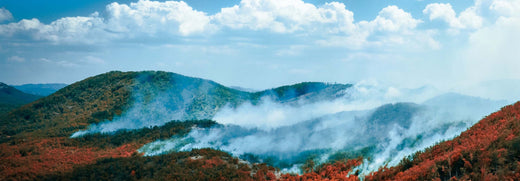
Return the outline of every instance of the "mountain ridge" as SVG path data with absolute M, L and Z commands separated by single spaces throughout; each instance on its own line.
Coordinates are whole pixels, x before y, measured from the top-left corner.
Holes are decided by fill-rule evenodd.
M 335 91 L 352 86 L 348 84 L 298 83 L 297 96 L 290 96 L 294 93 L 289 86 L 270 89 L 253 93 L 249 93 L 226 87 L 213 81 L 185 76 L 179 74 L 159 71 L 124 72 L 112 71 L 79 81 L 63 88 L 52 94 L 37 101 L 21 107 L 2 117 L 0 130 L 3 136 L 0 140 L 5 139 L 7 134 L 10 138 L 19 133 L 26 133 L 31 132 L 43 137 L 64 136 L 71 135 L 74 130 L 85 129 L 88 125 L 102 122 L 106 120 L 111 120 L 116 116 L 120 116 L 136 102 L 150 103 L 155 97 L 167 99 L 171 107 L 177 108 L 177 102 L 181 102 L 189 99 L 190 103 L 182 105 L 187 115 L 192 115 L 183 119 L 208 119 L 216 112 L 216 108 L 231 104 L 232 106 L 246 101 L 259 102 L 261 97 L 268 95 L 283 101 L 296 101 L 292 98 L 299 96 L 323 96 L 318 94 L 308 95 L 316 90 L 305 89 L 318 87 L 322 89 L 331 85 Z M 50 129 L 45 125 L 53 125 L 54 133 L 46 133 L 42 130 Z M 12 124 L 22 127 L 13 129 Z M 162 97 L 157 93 L 166 93 Z M 168 121 L 180 119 L 169 119 Z M 219 96 L 210 96 L 215 94 Z
M 38 99 L 42 97 L 41 96 L 25 93 L 17 89 L 16 88 L 0 82 L 0 115 L 1 115 L 10 111 L 22 105 L 29 103 Z
M 6 115 L 0 116 L 0 134 L 1 160 L 5 160 L 0 166 L 7 169 L 2 172 L 3 177 L 24 179 L 18 176 L 29 175 L 28 179 L 33 178 L 37 175 L 48 173 L 52 171 L 67 171 L 77 164 L 88 164 L 100 159 L 112 156 L 117 157 L 127 157 L 144 143 L 137 141 L 125 142 L 121 144 L 110 144 L 106 147 L 101 148 L 95 140 L 86 145 L 69 138 L 75 132 L 88 129 L 91 125 L 100 124 L 116 118 L 124 117 L 134 107 L 167 103 L 165 107 L 188 112 L 192 117 L 200 119 L 215 112 L 215 107 L 238 104 L 245 101 L 260 101 L 263 93 L 254 94 L 228 88 L 210 80 L 189 77 L 178 74 L 159 71 L 126 72 L 113 71 L 87 78 L 67 86 L 48 96 L 14 110 Z M 274 98 L 278 98 L 278 94 L 284 95 L 283 100 L 288 101 L 297 101 L 287 94 L 293 92 L 286 86 L 283 90 L 276 89 L 270 93 Z M 321 94 L 311 94 L 314 90 L 299 89 L 299 95 L 304 95 L 310 98 Z M 59 156 L 50 156 L 57 154 L 66 154 L 73 152 L 80 155 L 79 157 Z M 137 109 L 136 113 L 145 113 L 152 109 Z M 344 85 L 335 87 L 339 92 L 342 87 L 350 87 L 350 85 Z M 39 142 L 44 142 L 46 146 L 34 146 Z M 57 162 L 63 163 L 61 169 L 55 166 Z M 164 122 L 155 126 L 174 120 L 167 117 Z M 30 169 L 37 163 L 40 169 Z M 164 136 L 171 135 L 179 132 L 170 132 Z M 175 104 L 182 101 L 187 104 Z M 306 83 L 299 86 L 305 88 Z M 157 115 L 154 117 L 161 117 L 164 115 Z M 219 95 L 216 99 L 213 95 Z M 180 128 L 186 129 L 185 125 Z M 162 103 L 163 99 L 168 101 Z M 161 130 L 160 134 L 165 134 Z M 76 158 L 80 160 L 70 160 Z
M 23 92 L 30 94 L 42 96 L 47 96 L 57 91 L 62 88 L 67 86 L 67 84 L 59 83 L 49 83 L 43 84 L 30 84 L 14 85 L 10 85 L 13 87 Z

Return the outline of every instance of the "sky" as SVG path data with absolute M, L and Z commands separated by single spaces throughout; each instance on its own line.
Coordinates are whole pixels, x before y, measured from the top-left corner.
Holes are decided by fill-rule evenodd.
M 460 86 L 470 87 L 488 82 L 520 79 L 520 0 L 360 0 L 200 0 L 174 1 L 129 0 L 115 1 L 100 0 L 84 1 L 49 0 L 0 0 L 0 81 L 9 84 L 42 83 L 73 83 L 98 74 L 114 70 L 127 71 L 160 70 L 209 79 L 228 86 L 262 89 L 305 81 L 352 83 L 369 80 L 405 87 L 418 87 L 426 85 L 447 89 Z

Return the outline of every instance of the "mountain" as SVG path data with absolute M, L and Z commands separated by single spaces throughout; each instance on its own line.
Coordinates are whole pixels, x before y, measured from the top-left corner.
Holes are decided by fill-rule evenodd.
M 42 96 L 47 96 L 57 91 L 62 88 L 67 86 L 67 84 L 54 83 L 52 84 L 29 84 L 17 85 L 13 85 L 11 86 L 23 92 L 30 94 Z
M 6 113 L 15 108 L 28 103 L 36 100 L 40 98 L 40 96 L 25 93 L 15 88 L 0 82 L 0 115 Z
M 69 171 L 73 166 L 92 163 L 101 158 L 114 157 L 128 157 L 147 141 L 152 141 L 156 138 L 161 138 L 157 134 L 169 137 L 179 134 L 183 134 L 193 127 L 197 127 L 195 123 L 186 125 L 165 127 L 173 120 L 189 121 L 211 118 L 218 110 L 224 107 L 233 107 L 245 102 L 260 103 L 267 94 L 271 99 L 282 102 L 314 101 L 320 99 L 330 99 L 352 85 L 316 83 L 304 83 L 252 93 L 237 90 L 223 86 L 213 81 L 190 77 L 172 73 L 156 71 L 132 72 L 121 72 L 115 71 L 88 78 L 65 87 L 48 96 L 16 109 L 9 113 L 0 117 L 0 161 L 0 168 L 7 168 L 0 171 L 4 177 L 15 178 L 21 175 L 29 175 L 29 179 L 36 175 L 44 174 L 50 171 Z M 125 135 L 133 135 L 134 139 L 118 138 L 108 139 L 108 134 L 120 135 L 121 131 L 131 131 Z M 139 131 L 157 126 L 157 131 L 152 133 L 132 132 L 133 129 Z M 69 136 L 82 131 L 87 133 L 76 139 L 70 139 Z M 109 124 L 108 129 L 102 124 Z M 36 166 L 40 169 L 29 169 Z M 327 90 L 327 94 L 319 93 Z
M 316 104 L 304 105 L 297 108 L 274 104 L 270 104 L 266 107 L 260 105 L 247 107 L 245 112 L 228 112 L 224 114 L 238 114 L 232 119 L 241 120 L 209 128 L 203 128 L 195 130 L 183 137 L 175 137 L 168 139 L 159 139 L 142 147 L 138 150 L 146 155 L 159 155 L 172 152 L 187 151 L 198 148 L 207 147 L 228 152 L 235 156 L 251 162 L 263 162 L 281 169 L 289 169 L 297 165 L 305 164 L 309 159 L 319 163 L 325 163 L 330 161 L 355 158 L 359 156 L 371 158 L 364 163 L 368 167 L 361 170 L 366 173 L 379 167 L 387 164 L 392 166 L 397 164 L 404 156 L 423 149 L 439 141 L 453 138 L 475 123 L 484 116 L 500 108 L 503 104 L 497 105 L 495 101 L 457 94 L 453 95 L 439 95 L 431 99 L 426 104 L 408 103 L 404 102 L 386 104 L 370 109 L 338 112 L 312 118 L 317 114 L 309 113 L 315 109 L 332 108 L 345 105 L 337 104 L 338 100 L 330 102 L 330 105 Z M 251 127 L 249 122 L 259 122 L 266 121 L 274 116 L 286 118 L 270 123 L 280 125 L 265 128 L 261 126 Z M 218 116 L 214 118 L 221 124 L 224 117 Z M 251 119 L 250 115 L 259 115 L 261 119 Z M 295 117 L 301 117 L 300 121 L 290 120 Z M 289 124 L 279 124 L 283 121 L 289 122 Z M 447 96 L 458 103 L 451 102 Z M 472 104 L 479 101 L 483 104 Z M 274 111 L 264 111 L 270 108 Z M 460 105 L 467 106 L 459 109 Z M 346 99 L 339 99 L 340 103 Z M 356 101 L 351 104 L 357 106 Z
M 520 101 L 488 116 L 454 139 L 439 143 L 402 160 L 400 164 L 394 167 L 381 169 L 373 173 L 363 176 L 355 169 L 366 161 L 361 158 L 331 162 L 318 165 L 311 161 L 302 165 L 304 173 L 300 175 L 296 174 L 280 174 L 279 170 L 265 165 L 255 165 L 253 170 L 246 166 L 244 161 L 233 158 L 228 154 L 210 149 L 195 149 L 189 152 L 176 152 L 150 157 L 133 156 L 124 158 L 105 159 L 96 163 L 78 167 L 71 172 L 63 174 L 53 174 L 43 177 L 49 180 L 67 180 L 81 178 L 92 180 L 100 180 L 114 178 L 118 178 L 126 180 L 135 179 L 167 178 L 171 179 L 194 178 L 211 180 L 218 179 L 260 180 L 351 180 L 396 180 L 518 180 L 517 165 L 519 160 L 520 136 Z M 388 104 L 377 109 L 372 113 L 392 111 L 392 107 L 400 109 L 398 112 L 414 109 L 418 105 L 408 104 Z M 190 171 L 200 173 L 195 175 L 190 174 Z
M 505 107 L 500 110 L 486 117 L 454 139 L 442 142 L 423 151 L 417 153 L 401 161 L 399 165 L 394 167 L 382 169 L 368 176 L 365 180 L 433 180 L 437 179 L 444 180 L 516 180 L 520 179 L 519 169 L 520 153 L 520 102 Z
M 350 172 L 355 180 L 359 174 L 368 174 L 367 179 L 400 179 L 415 170 L 437 164 L 433 159 L 439 153 L 449 152 L 453 144 L 463 144 L 473 140 L 447 141 L 452 145 L 442 146 L 444 142 L 397 163 L 403 156 L 428 147 L 439 141 L 453 138 L 476 122 L 484 115 L 495 110 L 500 102 L 455 94 L 440 95 L 421 103 L 410 103 L 368 100 L 363 102 L 365 98 L 384 97 L 388 91 L 379 91 L 381 95 L 372 94 L 368 89 L 347 84 L 331 84 L 316 82 L 307 82 L 254 92 L 246 92 L 227 87 L 212 81 L 162 71 L 122 72 L 114 71 L 88 78 L 65 87 L 52 94 L 0 116 L 0 180 L 69 180 L 73 179 L 96 180 L 119 179 L 129 180 L 140 179 L 180 179 L 194 177 L 210 180 L 235 178 L 240 180 L 263 179 L 293 179 L 344 178 Z M 488 119 L 495 120 L 478 128 L 495 130 L 485 130 L 497 135 L 507 134 L 504 139 L 510 139 L 508 129 L 516 129 L 513 120 L 510 125 L 507 118 L 516 117 L 507 106 L 499 113 L 492 114 L 466 132 Z M 449 159 L 446 163 L 441 160 L 438 166 L 442 172 L 430 173 L 426 171 L 423 177 L 406 177 L 411 179 L 432 178 L 438 175 L 441 179 L 453 177 L 473 179 L 477 177 L 464 177 Z M 461 156 L 475 168 L 494 152 L 468 152 L 474 156 L 466 157 L 461 150 Z M 471 139 L 487 144 L 486 139 L 496 139 L 490 135 L 478 132 Z M 365 170 L 374 170 L 386 164 L 395 166 L 370 175 Z M 302 175 L 281 174 L 279 168 L 293 172 L 303 171 Z M 233 118 L 232 122 L 218 122 L 227 117 Z M 490 156 L 490 163 L 502 163 Z M 491 169 L 490 164 L 478 168 Z M 517 154 L 506 151 L 496 153 Z M 260 117 L 254 120 L 251 115 Z M 272 127 L 261 127 L 268 124 Z M 511 165 L 515 163 L 502 162 Z
M 260 102 L 262 97 L 269 96 L 276 100 L 288 102 L 299 100 L 315 100 L 323 98 L 331 98 L 337 95 L 330 92 L 339 92 L 351 85 L 315 83 L 303 83 L 252 93 L 240 91 L 226 87 L 212 81 L 184 76 L 173 73 L 145 71 L 147 72 L 111 72 L 88 78 L 63 88 L 49 96 L 15 110 L 4 118 L 0 129 L 4 135 L 14 136 L 20 134 L 30 134 L 44 137 L 69 136 L 75 131 L 87 128 L 88 125 L 100 123 L 107 120 L 118 121 L 147 121 L 136 125 L 123 125 L 127 128 L 140 128 L 150 126 L 159 126 L 173 120 L 209 119 L 221 108 L 225 106 L 235 106 L 245 101 Z

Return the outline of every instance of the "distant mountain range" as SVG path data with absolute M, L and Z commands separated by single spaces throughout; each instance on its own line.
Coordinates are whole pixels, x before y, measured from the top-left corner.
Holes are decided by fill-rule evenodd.
M 49 84 L 32 84 L 14 85 L 10 85 L 13 87 L 23 92 L 30 94 L 42 96 L 47 96 L 57 91 L 62 88 L 66 87 L 67 85 L 68 84 L 55 83 L 51 83 Z
M 42 97 L 41 96 L 25 93 L 15 88 L 0 82 L 0 114 L 2 114 L 8 112 L 13 109 L 22 105 L 29 103 L 38 99 Z

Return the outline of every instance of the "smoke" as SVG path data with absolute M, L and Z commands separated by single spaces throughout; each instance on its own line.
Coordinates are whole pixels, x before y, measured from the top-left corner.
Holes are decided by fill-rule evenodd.
M 135 86 L 132 91 L 131 106 L 124 113 L 119 116 L 114 116 L 113 120 L 105 120 L 100 123 L 91 125 L 85 130 L 81 130 L 74 133 L 71 138 L 79 137 L 87 134 L 100 133 L 112 133 L 121 130 L 129 130 L 163 125 L 173 120 L 191 120 L 210 119 L 221 105 L 213 100 L 211 96 L 202 96 L 213 90 L 217 89 L 217 85 L 212 82 L 200 79 L 191 78 L 164 72 L 144 72 L 133 81 Z M 192 108 L 202 103 L 207 104 L 206 106 L 211 108 L 202 107 L 198 109 Z
M 269 97 L 263 97 L 260 104 L 254 104 L 247 102 L 236 108 L 228 106 L 216 113 L 213 119 L 222 124 L 226 125 L 231 124 L 241 126 L 247 128 L 254 128 L 267 130 L 295 124 L 328 115 L 346 111 L 353 111 L 368 110 L 384 104 L 398 102 L 409 102 L 413 100 L 419 100 L 421 101 L 438 94 L 438 91 L 433 88 L 423 87 L 416 89 L 398 89 L 394 87 L 382 87 L 376 82 L 368 82 L 364 81 L 344 90 L 344 96 L 333 100 L 313 102 L 302 100 L 298 101 L 296 105 L 292 104 L 285 104 L 274 101 Z
M 198 148 L 212 148 L 222 150 L 249 161 L 266 163 L 279 167 L 288 172 L 294 172 L 310 158 L 316 163 L 322 163 L 338 159 L 345 159 L 363 156 L 367 159 L 358 169 L 364 173 L 375 170 L 384 165 L 396 165 L 404 157 L 441 141 L 449 139 L 459 134 L 484 116 L 497 110 L 509 102 L 495 101 L 455 94 L 445 94 L 432 87 L 422 87 L 414 89 L 406 89 L 383 85 L 377 82 L 364 81 L 342 90 L 328 89 L 318 93 L 314 90 L 300 96 L 293 90 L 287 91 L 283 98 L 273 96 L 272 92 L 266 91 L 264 97 L 256 99 L 252 93 L 231 90 L 210 81 L 169 74 L 154 73 L 149 75 L 145 73 L 136 79 L 135 86 L 132 92 L 132 104 L 123 114 L 97 124 L 90 125 L 88 129 L 76 132 L 71 137 L 76 137 L 94 133 L 112 133 L 119 130 L 158 126 L 173 120 L 210 119 L 217 121 L 219 125 L 209 128 L 194 128 L 187 135 L 174 137 L 166 140 L 158 140 L 145 145 L 138 150 L 148 156 L 158 155 L 174 151 L 187 151 Z
M 87 130 L 77 131 L 70 138 L 80 137 L 86 134 L 101 133 L 111 133 L 119 130 L 136 129 L 147 127 L 160 126 L 165 124 L 173 120 L 182 120 L 186 114 L 183 109 L 176 109 L 169 107 L 167 103 L 171 101 L 170 96 L 166 93 L 162 93 L 155 97 L 151 101 L 147 102 L 143 100 L 143 93 L 136 93 L 134 98 L 135 102 L 132 106 L 120 116 L 115 116 L 112 121 L 105 120 L 105 121 L 98 124 L 93 124 L 89 126 Z M 184 104 L 188 104 L 191 100 L 187 98 Z
M 158 155 L 173 151 L 187 151 L 197 148 L 212 148 L 222 150 L 250 161 L 264 162 L 292 171 L 307 160 L 312 158 L 317 164 L 340 158 L 347 158 L 362 155 L 367 159 L 364 164 L 357 168 L 364 173 L 375 170 L 384 165 L 396 165 L 404 157 L 441 141 L 453 138 L 488 114 L 507 104 L 506 102 L 488 100 L 456 94 L 445 94 L 438 96 L 440 92 L 430 87 L 414 89 L 404 89 L 382 86 L 376 83 L 363 82 L 345 90 L 345 96 L 331 101 L 308 102 L 300 101 L 296 104 L 284 104 L 265 97 L 257 104 L 245 103 L 237 107 L 225 107 L 216 113 L 213 119 L 222 125 L 205 129 L 194 129 L 187 136 L 155 141 L 144 146 L 138 150 L 148 156 Z

